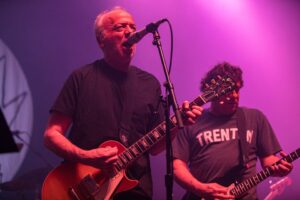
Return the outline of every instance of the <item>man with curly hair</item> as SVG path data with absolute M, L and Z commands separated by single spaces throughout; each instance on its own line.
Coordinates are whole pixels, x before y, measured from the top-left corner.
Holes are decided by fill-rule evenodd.
M 185 128 L 175 139 L 173 144 L 174 156 L 174 172 L 176 180 L 187 192 L 183 199 L 188 200 L 200 199 L 200 197 L 207 199 L 234 199 L 236 197 L 228 192 L 230 187 L 227 187 L 236 180 L 244 180 L 256 174 L 256 161 L 258 157 L 263 168 L 264 167 L 270 166 L 280 159 L 276 154 L 280 152 L 281 157 L 287 155 L 281 151 L 281 148 L 270 124 L 264 114 L 256 109 L 243 107 L 239 107 L 240 90 L 243 85 L 242 70 L 238 67 L 225 62 L 217 65 L 208 72 L 201 82 L 201 90 L 204 91 L 207 83 L 218 76 L 225 77 L 230 77 L 236 84 L 235 90 L 212 102 L 209 109 L 205 109 L 203 113 L 197 120 L 195 124 Z M 278 165 L 272 166 L 273 176 L 286 176 L 292 169 L 292 165 L 282 159 Z M 240 118 L 238 112 L 243 114 L 245 121 L 245 128 L 244 144 L 238 139 L 243 137 L 238 125 Z M 257 199 L 255 186 L 247 192 L 241 199 Z M 246 163 L 243 159 L 244 155 L 241 145 L 246 145 Z

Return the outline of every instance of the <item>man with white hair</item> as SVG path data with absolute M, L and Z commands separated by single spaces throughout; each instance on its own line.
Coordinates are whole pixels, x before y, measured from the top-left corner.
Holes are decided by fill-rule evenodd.
M 130 64 L 136 49 L 135 45 L 129 46 L 123 45 L 132 33 L 136 31 L 136 26 L 132 17 L 127 11 L 119 7 L 115 7 L 111 10 L 103 12 L 95 20 L 95 31 L 98 44 L 104 54 L 104 58 L 82 67 L 76 70 L 70 75 L 50 111 L 50 117 L 44 135 L 45 145 L 51 150 L 67 162 L 73 162 L 95 167 L 108 174 L 116 167 L 120 169 L 125 159 L 129 159 L 130 155 L 125 158 L 120 159 L 118 147 L 113 145 L 100 146 L 98 145 L 110 139 L 119 140 L 127 147 L 133 144 L 157 125 L 163 121 L 163 108 L 161 104 L 161 88 L 158 80 L 152 75 Z M 149 156 L 147 152 L 142 155 L 127 167 L 126 174 L 129 178 L 139 180 L 137 186 L 119 193 L 114 191 L 112 195 L 114 199 L 152 199 L 152 183 Z M 192 124 L 195 118 L 201 114 L 202 107 L 194 106 L 190 110 L 188 102 L 184 102 L 183 109 L 186 115 L 185 124 Z M 154 156 L 163 150 L 163 142 L 158 142 L 150 151 Z M 69 130 L 69 138 L 65 137 Z M 131 150 L 129 154 L 135 154 Z

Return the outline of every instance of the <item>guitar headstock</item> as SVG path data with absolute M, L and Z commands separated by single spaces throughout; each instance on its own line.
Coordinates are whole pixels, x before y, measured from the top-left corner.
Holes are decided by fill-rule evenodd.
M 218 76 L 210 81 L 210 83 L 207 83 L 202 96 L 205 100 L 206 102 L 218 99 L 220 97 L 232 91 L 236 88 L 236 83 L 228 76 L 223 76 L 223 77 L 218 75 Z

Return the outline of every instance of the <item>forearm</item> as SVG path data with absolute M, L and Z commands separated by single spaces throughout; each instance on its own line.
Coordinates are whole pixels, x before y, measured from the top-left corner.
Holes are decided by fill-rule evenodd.
M 63 135 L 57 131 L 53 130 L 46 130 L 45 134 L 44 135 L 44 143 L 46 147 L 52 151 L 57 155 L 67 160 L 73 161 L 76 162 L 82 162 L 84 163 L 87 158 L 86 155 L 86 151 L 80 148 L 73 144 Z
M 66 133 L 72 122 L 71 118 L 65 115 L 63 115 L 57 112 L 54 112 L 50 114 L 46 128 L 44 134 L 44 142 L 45 146 L 59 156 L 67 160 L 78 162 L 87 163 L 88 159 L 91 155 L 90 151 L 87 151 L 80 148 L 70 142 L 66 137 Z
M 80 162 L 84 164 L 99 168 L 103 168 L 111 169 L 114 162 L 118 159 L 117 155 L 118 151 L 117 147 L 111 147 L 107 146 L 105 147 L 101 147 L 89 150 L 85 150 L 80 148 L 75 145 L 65 137 L 66 132 L 71 124 L 71 118 L 67 116 L 56 113 L 51 113 L 44 135 L 44 142 L 45 146 L 59 156 L 67 160 L 74 162 Z
M 201 194 L 200 190 L 201 191 L 204 185 L 204 184 L 197 180 L 190 172 L 186 164 L 182 161 L 178 159 L 175 159 L 173 163 L 174 163 L 174 173 L 176 182 L 181 186 L 187 190 L 195 194 L 200 196 Z
M 184 161 L 177 159 L 175 159 L 173 163 L 174 163 L 174 169 L 175 179 L 182 187 L 200 197 L 202 197 L 206 199 L 232 199 L 236 198 L 234 196 L 229 194 L 228 192 L 228 188 L 223 186 L 216 183 L 204 183 L 198 180 L 190 173 L 186 163 Z

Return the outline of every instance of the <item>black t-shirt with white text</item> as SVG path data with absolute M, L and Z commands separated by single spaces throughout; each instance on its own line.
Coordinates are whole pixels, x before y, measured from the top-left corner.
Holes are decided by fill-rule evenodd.
M 249 169 L 241 171 L 241 159 L 240 154 L 236 113 L 231 116 L 221 117 L 216 117 L 207 110 L 202 114 L 194 125 L 186 127 L 178 134 L 173 143 L 174 158 L 177 158 L 184 161 L 189 164 L 190 171 L 192 175 L 202 182 L 207 183 L 216 182 L 227 187 L 236 180 L 246 179 L 256 174 L 256 163 L 257 157 L 263 157 L 277 153 L 281 148 L 273 131 L 271 126 L 265 116 L 259 110 L 242 107 L 246 120 L 246 140 L 249 145 Z M 255 188 L 253 188 L 245 198 L 255 199 L 256 195 Z M 185 198 L 189 200 L 194 198 Z M 186 197 L 190 195 L 189 193 Z

